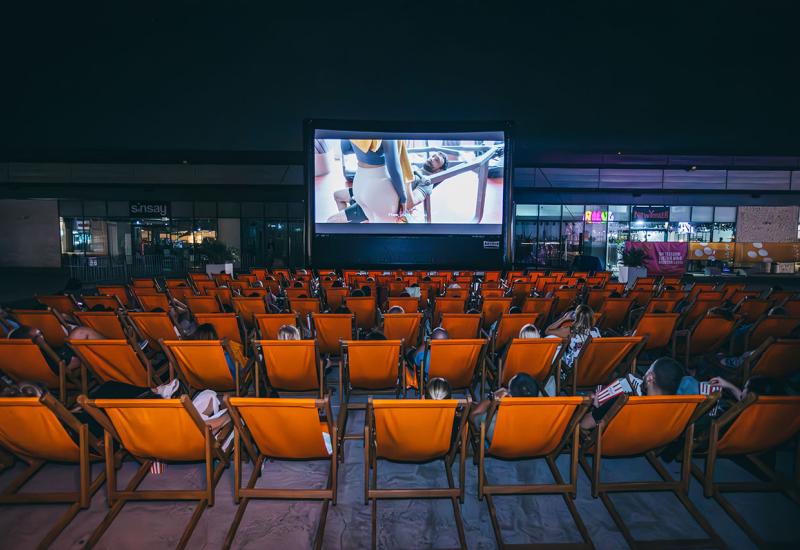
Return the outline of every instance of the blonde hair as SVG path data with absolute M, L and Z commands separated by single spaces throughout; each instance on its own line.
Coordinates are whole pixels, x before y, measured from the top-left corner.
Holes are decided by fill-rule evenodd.
M 587 336 L 594 325 L 594 312 L 588 305 L 582 304 L 575 309 L 574 321 L 570 328 L 570 333 L 572 336 L 579 335 Z
M 540 333 L 537 327 L 534 324 L 530 323 L 525 325 L 521 328 L 518 336 L 522 339 L 532 339 L 541 337 Z
M 300 331 L 296 326 L 292 325 L 282 325 L 277 332 L 277 340 L 300 340 L 301 338 Z

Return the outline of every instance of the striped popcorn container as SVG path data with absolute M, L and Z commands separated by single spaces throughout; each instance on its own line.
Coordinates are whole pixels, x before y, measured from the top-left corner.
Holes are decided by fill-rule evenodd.
M 700 394 L 707 396 L 717 392 L 721 391 L 721 386 L 716 385 L 712 385 L 708 382 L 699 382 L 699 388 Z M 711 417 L 716 417 L 720 414 L 721 410 L 721 406 L 718 400 L 714 407 L 707 413 Z
M 164 473 L 166 464 L 160 461 L 154 460 L 150 467 L 150 473 L 155 475 L 159 475 Z

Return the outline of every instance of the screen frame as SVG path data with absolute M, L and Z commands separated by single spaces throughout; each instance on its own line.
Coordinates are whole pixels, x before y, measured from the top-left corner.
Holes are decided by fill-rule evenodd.
M 306 262 L 309 267 L 314 267 L 314 240 L 316 233 L 315 206 L 314 142 L 316 130 L 394 133 L 414 133 L 418 134 L 435 133 L 504 132 L 503 208 L 500 235 L 485 235 L 477 231 L 469 236 L 483 236 L 494 239 L 500 238 L 501 246 L 501 260 L 504 266 L 510 263 L 509 255 L 512 248 L 509 241 L 513 233 L 511 226 L 513 211 L 513 123 L 509 121 L 388 121 L 366 120 L 324 119 L 305 119 L 303 136 L 305 157 L 304 170 L 304 180 L 306 187 Z M 395 236 L 402 238 L 409 235 L 396 235 L 389 233 L 374 234 L 383 238 Z M 434 233 L 428 233 L 425 237 L 434 239 L 443 237 Z

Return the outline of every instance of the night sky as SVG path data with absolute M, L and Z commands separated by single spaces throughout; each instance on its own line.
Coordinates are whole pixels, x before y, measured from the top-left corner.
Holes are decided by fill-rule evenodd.
M 611 3 L 558 1 L 536 9 L 519 9 L 526 3 L 505 1 L 363 2 L 182 2 L 163 0 L 159 2 L 18 2 L 25 5 L 4 9 L 2 32 L 3 69 L 0 122 L 0 151 L 7 161 L 22 156 L 46 159 L 56 151 L 300 151 L 303 118 L 344 118 L 390 120 L 513 120 L 517 128 L 517 163 L 543 152 L 599 152 L 800 155 L 800 11 L 790 2 Z

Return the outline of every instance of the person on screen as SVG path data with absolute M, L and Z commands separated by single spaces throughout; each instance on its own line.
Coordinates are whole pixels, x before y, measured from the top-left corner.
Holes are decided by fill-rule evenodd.
M 402 170 L 404 195 L 408 197 L 408 202 L 404 199 L 399 200 L 398 213 L 391 221 L 401 221 L 402 213 L 420 203 L 432 192 L 433 185 L 426 176 L 446 169 L 448 165 L 448 159 L 443 153 L 435 152 L 426 160 L 422 167 L 422 172 L 413 171 L 410 186 L 407 179 L 406 166 L 411 167 L 403 144 L 399 158 Z M 357 223 L 371 221 L 361 205 L 354 197 L 356 187 L 355 182 L 359 172 L 357 170 L 353 186 L 334 191 L 334 198 L 339 212 L 329 218 L 328 222 L 344 223 L 342 222 Z M 361 156 L 356 151 L 362 151 L 353 145 L 353 141 L 368 141 L 366 140 L 341 140 L 341 147 L 343 156 L 347 154 L 357 154 L 359 169 L 365 166 Z M 392 176 L 392 171 L 387 163 L 387 170 L 393 185 L 397 189 L 395 184 L 396 178 Z M 393 140 L 383 140 L 385 144 Z M 404 196 L 398 192 L 398 197 Z

